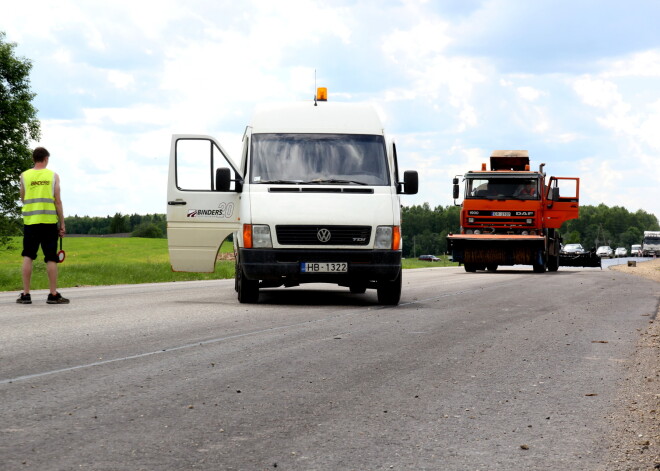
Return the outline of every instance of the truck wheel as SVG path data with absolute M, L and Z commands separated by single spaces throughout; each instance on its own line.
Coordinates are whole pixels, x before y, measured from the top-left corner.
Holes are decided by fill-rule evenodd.
M 498 269 L 498 265 L 496 264 L 490 264 L 486 266 L 487 270 L 490 271 L 494 272 Z
M 236 275 L 236 283 L 238 294 L 238 299 L 240 303 L 257 303 L 259 296 L 259 289 L 258 280 L 249 280 L 244 276 L 244 272 L 240 264 L 237 264 Z
M 464 266 L 465 271 L 470 273 L 478 271 L 477 270 L 477 266 L 474 264 L 470 263 L 466 263 Z
M 402 288 L 402 271 L 400 271 L 396 279 L 392 280 L 379 280 L 377 284 L 377 295 L 379 304 L 386 305 L 397 305 L 399 304 Z
M 533 264 L 533 271 L 536 273 L 544 273 L 546 270 L 546 264 L 544 263 L 542 264 Z
M 547 270 L 550 272 L 554 272 L 558 271 L 559 265 L 559 256 L 550 256 L 547 263 Z

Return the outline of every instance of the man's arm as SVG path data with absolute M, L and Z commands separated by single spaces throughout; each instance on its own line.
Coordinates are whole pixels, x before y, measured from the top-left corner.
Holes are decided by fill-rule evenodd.
M 60 195 L 60 182 L 58 174 L 54 173 L 54 197 L 56 210 L 59 222 L 59 233 L 60 237 L 64 237 L 66 233 L 64 216 L 63 215 L 63 208 L 62 201 Z

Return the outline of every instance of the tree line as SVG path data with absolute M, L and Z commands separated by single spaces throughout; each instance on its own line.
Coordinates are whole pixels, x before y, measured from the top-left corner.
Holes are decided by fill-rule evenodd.
M 660 230 L 657 217 L 642 210 L 631 212 L 620 206 L 611 207 L 601 204 L 597 206 L 581 206 L 578 219 L 567 221 L 560 230 L 564 243 L 581 243 L 587 250 L 602 245 L 629 248 L 633 244 L 641 243 L 644 231 Z M 417 257 L 423 254 L 444 254 L 447 250 L 446 236 L 450 233 L 458 233 L 460 229 L 460 206 L 437 206 L 432 209 L 428 202 L 421 205 L 402 206 L 403 257 Z M 113 216 L 95 217 L 74 215 L 65 218 L 68 234 L 94 235 L 129 234 L 134 237 L 161 238 L 167 237 L 166 214 L 126 215 L 116 212 Z M 18 220 L 12 235 L 21 236 L 21 225 Z
M 581 243 L 587 250 L 602 245 L 608 245 L 612 247 L 625 247 L 629 249 L 632 244 L 641 244 L 644 231 L 660 230 L 657 217 L 642 210 L 631 212 L 620 206 L 609 207 L 604 204 L 596 206 L 580 206 L 579 218 L 565 222 L 559 231 L 563 238 L 563 243 Z M 424 254 L 444 254 L 447 250 L 446 236 L 450 233 L 458 233 L 460 229 L 460 206 L 438 206 L 432 209 L 428 203 L 402 208 L 403 257 L 414 257 Z
M 68 234 L 99 235 L 118 234 L 129 233 L 134 237 L 161 238 L 166 237 L 166 214 L 152 214 L 140 215 L 136 214 L 128 215 L 124 215 L 116 212 L 114 216 L 99 217 L 81 216 L 64 217 Z
M 581 243 L 586 250 L 603 245 L 608 245 L 613 248 L 622 247 L 629 249 L 632 244 L 641 244 L 644 231 L 656 231 L 660 230 L 657 217 L 640 209 L 633 213 L 622 207 L 616 206 L 611 208 L 603 204 L 596 206 L 581 206 L 578 219 L 568 221 L 563 224 L 560 231 L 564 239 L 564 243 Z

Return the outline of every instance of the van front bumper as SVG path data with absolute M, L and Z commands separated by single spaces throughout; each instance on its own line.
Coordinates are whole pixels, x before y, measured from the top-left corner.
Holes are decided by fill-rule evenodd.
M 390 281 L 396 279 L 401 270 L 402 251 L 382 250 L 336 250 L 290 249 L 239 249 L 239 260 L 247 279 L 273 282 L 290 283 L 326 282 L 344 285 L 367 283 L 371 281 L 386 280 Z M 347 272 L 339 273 L 305 273 L 301 271 L 301 264 L 311 262 L 334 263 L 348 263 Z

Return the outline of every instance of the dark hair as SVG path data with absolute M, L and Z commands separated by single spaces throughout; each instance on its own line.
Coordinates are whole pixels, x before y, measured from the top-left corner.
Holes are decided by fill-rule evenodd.
M 46 148 L 42 147 L 38 147 L 34 149 L 33 154 L 33 158 L 34 162 L 43 162 L 46 158 L 50 156 L 50 154 Z

